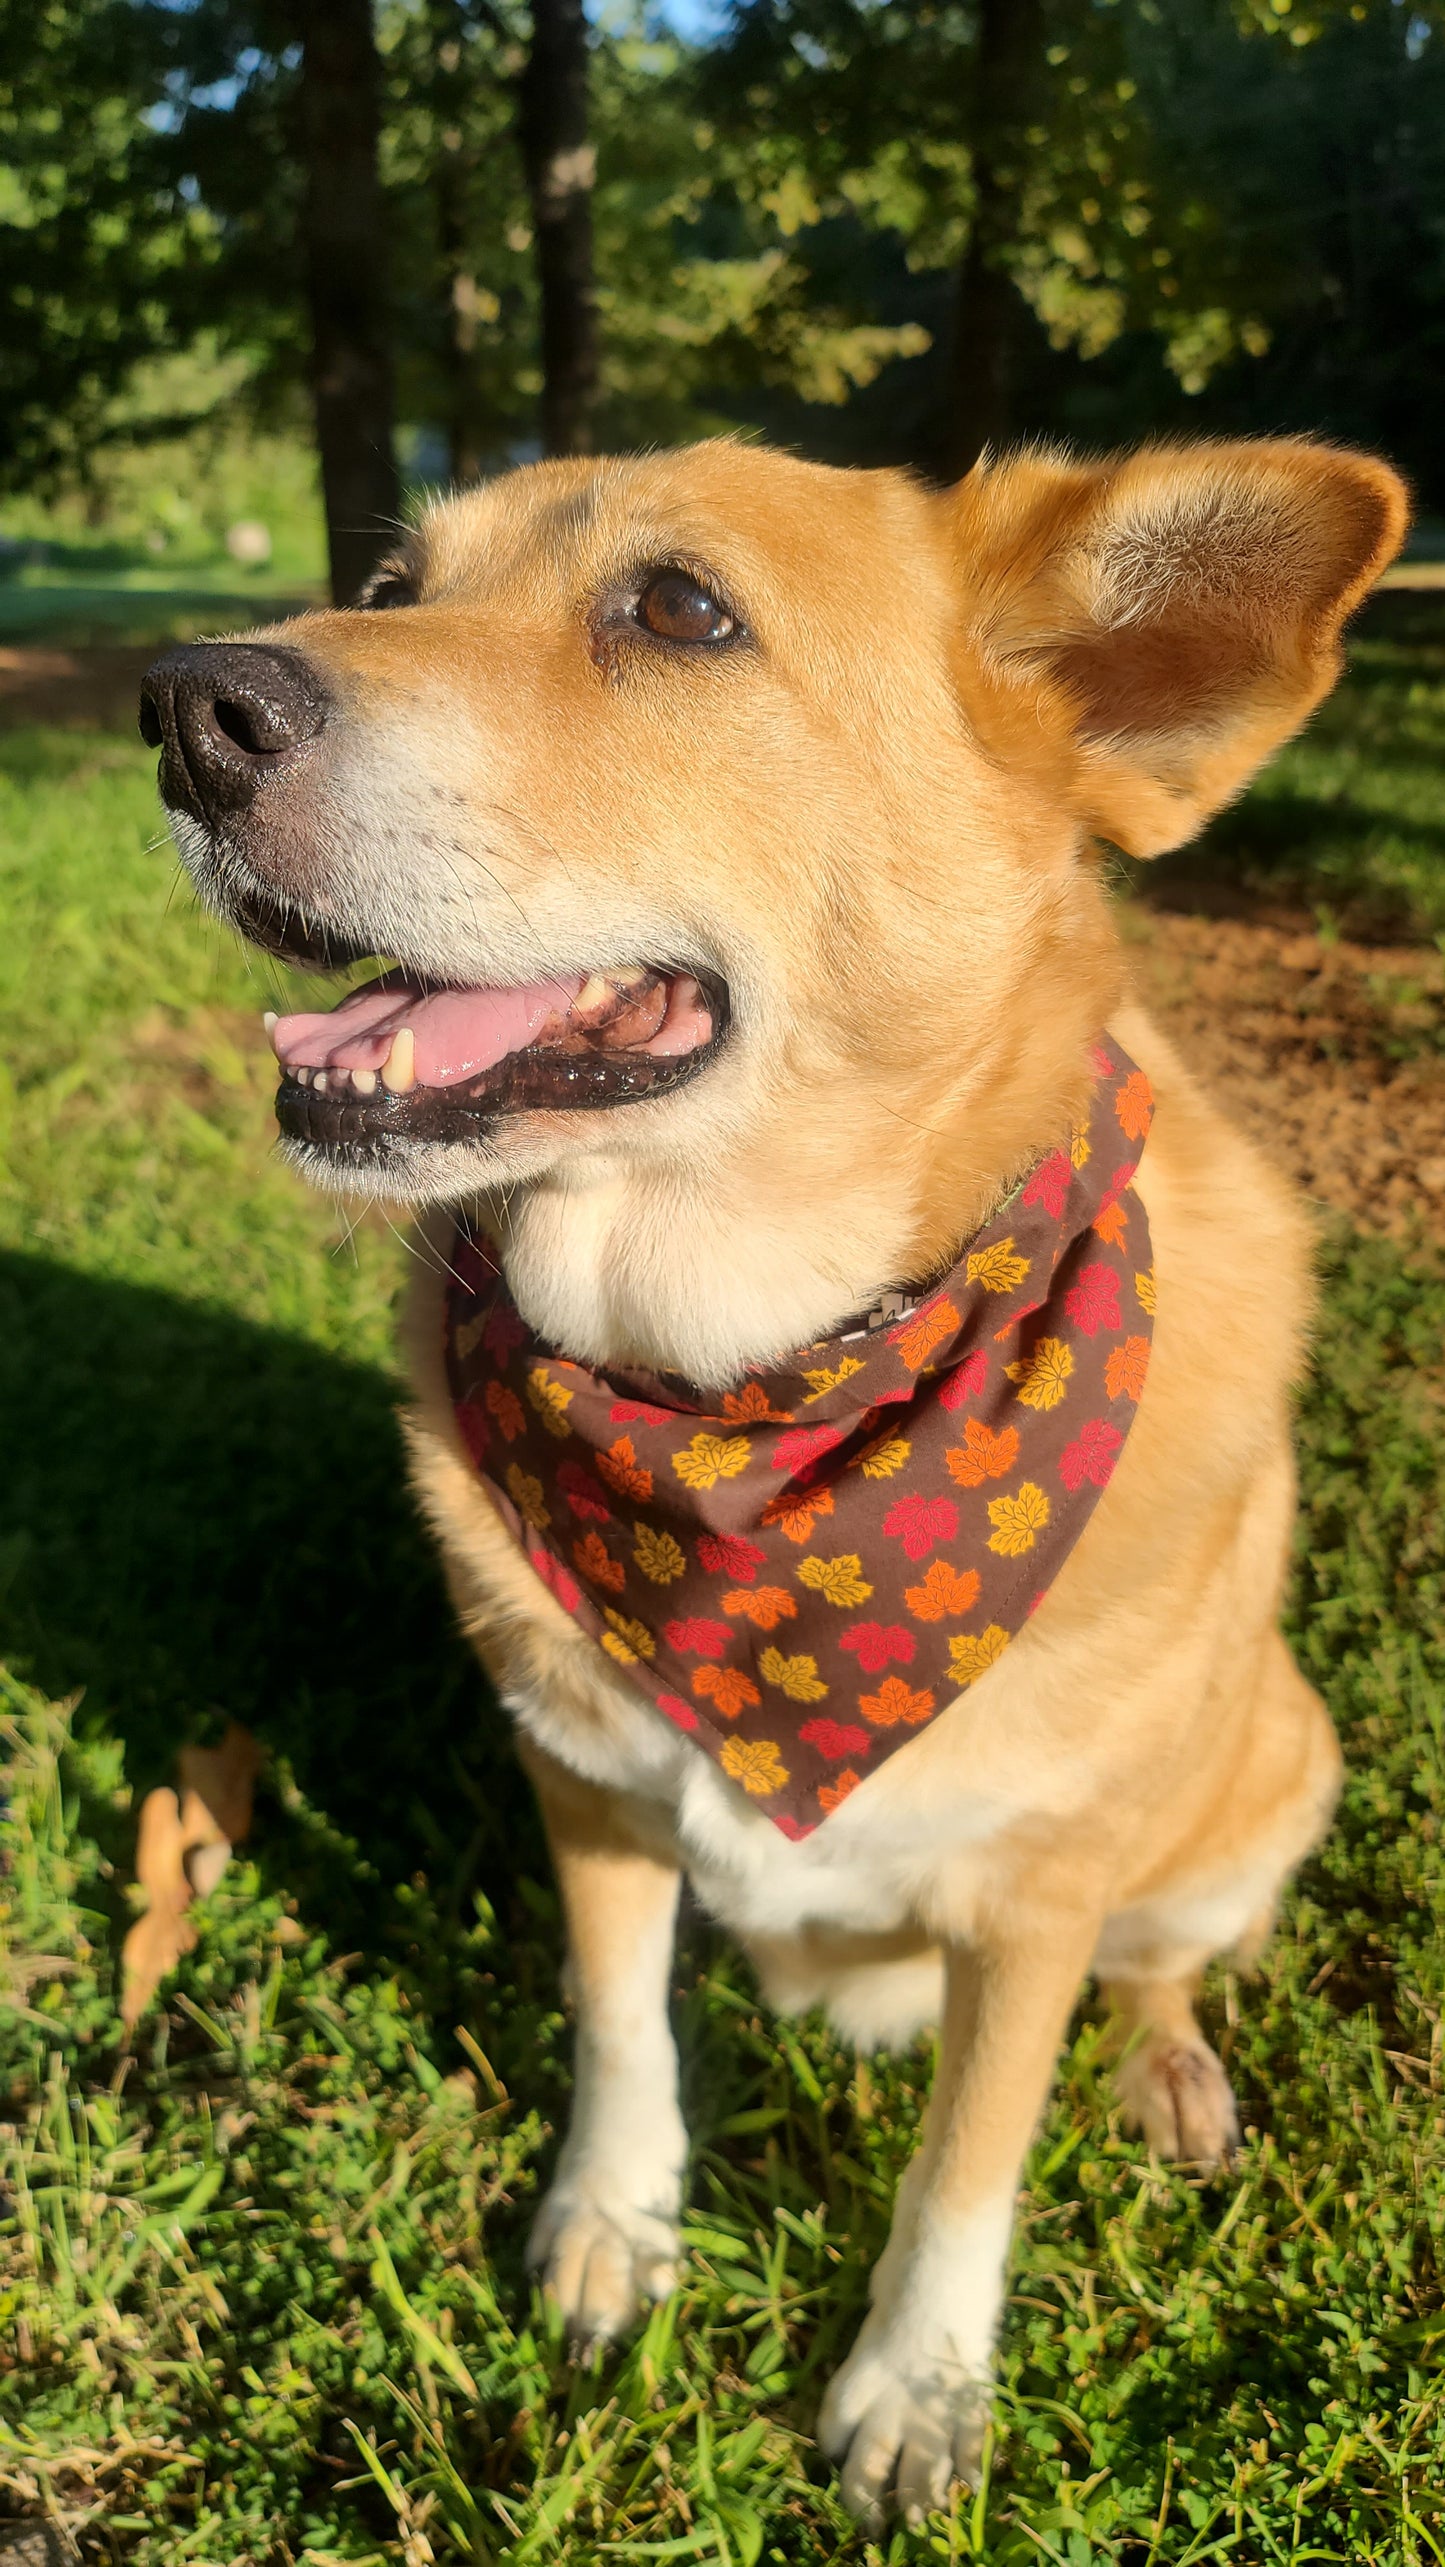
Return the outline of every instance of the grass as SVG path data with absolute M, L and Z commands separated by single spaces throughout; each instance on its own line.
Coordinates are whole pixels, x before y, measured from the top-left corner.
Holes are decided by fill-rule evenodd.
M 0 2515 L 58 2514 L 87 2559 L 195 2567 L 674 2558 L 726 2562 L 1119 2561 L 1122 2567 L 1321 2560 L 1419 2567 L 1445 2559 L 1445 2125 L 1439 2092 L 1445 1977 L 1444 1276 L 1377 1243 L 1335 1236 L 1317 1365 L 1302 1415 L 1304 1497 L 1292 1627 L 1346 1737 L 1351 1779 L 1339 1826 L 1298 1887 L 1258 1977 L 1208 1992 L 1250 2133 L 1236 2170 L 1214 2183 L 1163 2170 L 1119 2130 L 1086 2008 L 1027 2171 L 987 2483 L 925 2529 L 871 2549 L 844 2519 L 809 2435 L 822 2382 L 855 2326 L 927 2082 L 924 2052 L 860 2069 L 818 2027 L 763 2018 L 743 1964 L 695 1919 L 678 1955 L 676 2010 L 694 2149 L 689 2257 L 681 2290 L 618 2355 L 575 2372 L 522 2272 L 523 2237 L 568 2091 L 556 1914 L 534 1817 L 400 1485 L 390 1319 L 404 1253 L 384 1228 L 356 1234 L 268 1162 L 268 1086 L 254 1017 L 278 984 L 168 893 L 146 757 L 117 736 L 27 731 L 0 737 L 0 1007 L 9 1033 L 0 1145 L 0 1646 L 18 1671 L 3 1698 L 12 1800 L 0 1876 Z M 1354 847 L 1339 900 L 1408 877 L 1412 915 L 1445 917 L 1445 866 L 1411 800 L 1441 714 L 1435 643 L 1392 631 L 1349 698 L 1285 769 L 1317 882 Z M 226 1714 L 251 1723 L 272 1748 L 252 1846 L 199 1911 L 200 1944 L 128 2045 L 115 2010 L 136 1798 Z M 1392 815 L 1378 840 L 1340 830 L 1340 799 Z

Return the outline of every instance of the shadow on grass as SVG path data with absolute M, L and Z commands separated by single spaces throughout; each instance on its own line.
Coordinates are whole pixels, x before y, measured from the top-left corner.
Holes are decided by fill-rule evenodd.
M 6 1466 L 0 1477 L 0 1654 L 52 1695 L 86 1690 L 79 1724 L 121 1736 L 136 1792 L 171 1776 L 177 1745 L 230 1715 L 251 1726 L 294 1775 L 302 1800 L 271 1783 L 258 1812 L 256 1859 L 337 1945 L 373 1950 L 392 1939 L 392 1891 L 424 1872 L 437 1918 L 464 1920 L 479 1889 L 506 1911 L 520 1870 L 546 1877 L 533 1804 L 479 1670 L 456 1636 L 439 1570 L 407 1496 L 395 1419 L 396 1383 L 380 1372 L 215 1309 L 20 1254 L 0 1254 L 0 1410 L 6 1421 Z

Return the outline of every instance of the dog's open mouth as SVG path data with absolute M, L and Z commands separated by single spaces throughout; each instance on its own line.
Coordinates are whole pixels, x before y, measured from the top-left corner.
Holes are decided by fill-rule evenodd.
M 327 1149 L 381 1154 L 396 1141 L 459 1142 L 483 1138 L 502 1115 L 533 1110 L 610 1107 L 665 1093 L 692 1077 L 717 1048 L 725 1031 L 726 993 L 721 983 L 691 970 L 641 966 L 498 988 L 439 987 L 394 970 L 352 992 L 329 1013 L 268 1018 L 271 1042 L 284 1072 L 275 1107 L 283 1135 Z

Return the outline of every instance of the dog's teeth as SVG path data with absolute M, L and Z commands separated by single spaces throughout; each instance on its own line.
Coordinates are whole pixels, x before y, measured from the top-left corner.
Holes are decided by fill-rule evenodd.
M 312 1084 L 316 1093 L 325 1094 L 328 1090 L 328 1078 L 327 1071 L 323 1068 L 319 1068 L 314 1073 Z
M 351 1074 L 351 1083 L 354 1090 L 364 1096 L 370 1096 L 375 1092 L 378 1083 L 376 1072 L 366 1069 L 352 1069 Z
M 604 1004 L 613 993 L 611 983 L 601 975 L 592 972 L 586 979 L 579 990 L 573 1003 L 575 1009 L 585 1012 Z
M 269 1038 L 272 1034 L 276 1025 L 279 1020 L 277 1012 L 273 1010 L 265 1010 L 262 1019 L 264 1030 Z
M 416 1083 L 414 1058 L 415 1046 L 413 1029 L 404 1025 L 394 1035 L 390 1051 L 381 1073 L 383 1081 L 389 1092 L 398 1094 L 408 1092 Z
M 616 989 L 625 990 L 634 988 L 639 984 L 651 978 L 652 974 L 646 966 L 636 966 L 616 970 L 610 977 L 612 986 Z
M 296 1081 L 303 1086 L 310 1086 L 312 1073 L 309 1067 L 303 1066 L 298 1066 L 293 1069 L 292 1074 Z

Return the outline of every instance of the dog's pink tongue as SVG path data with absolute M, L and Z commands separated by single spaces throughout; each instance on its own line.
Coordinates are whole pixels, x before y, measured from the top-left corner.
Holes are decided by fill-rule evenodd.
M 518 987 L 420 994 L 402 987 L 374 987 L 356 992 L 331 1012 L 280 1016 L 270 1031 L 276 1058 L 287 1068 L 379 1070 L 386 1063 L 397 1031 L 409 1026 L 415 1039 L 414 1076 L 420 1085 L 446 1086 L 480 1073 L 532 1042 L 549 1019 L 565 1017 L 582 983 L 581 975 Z

